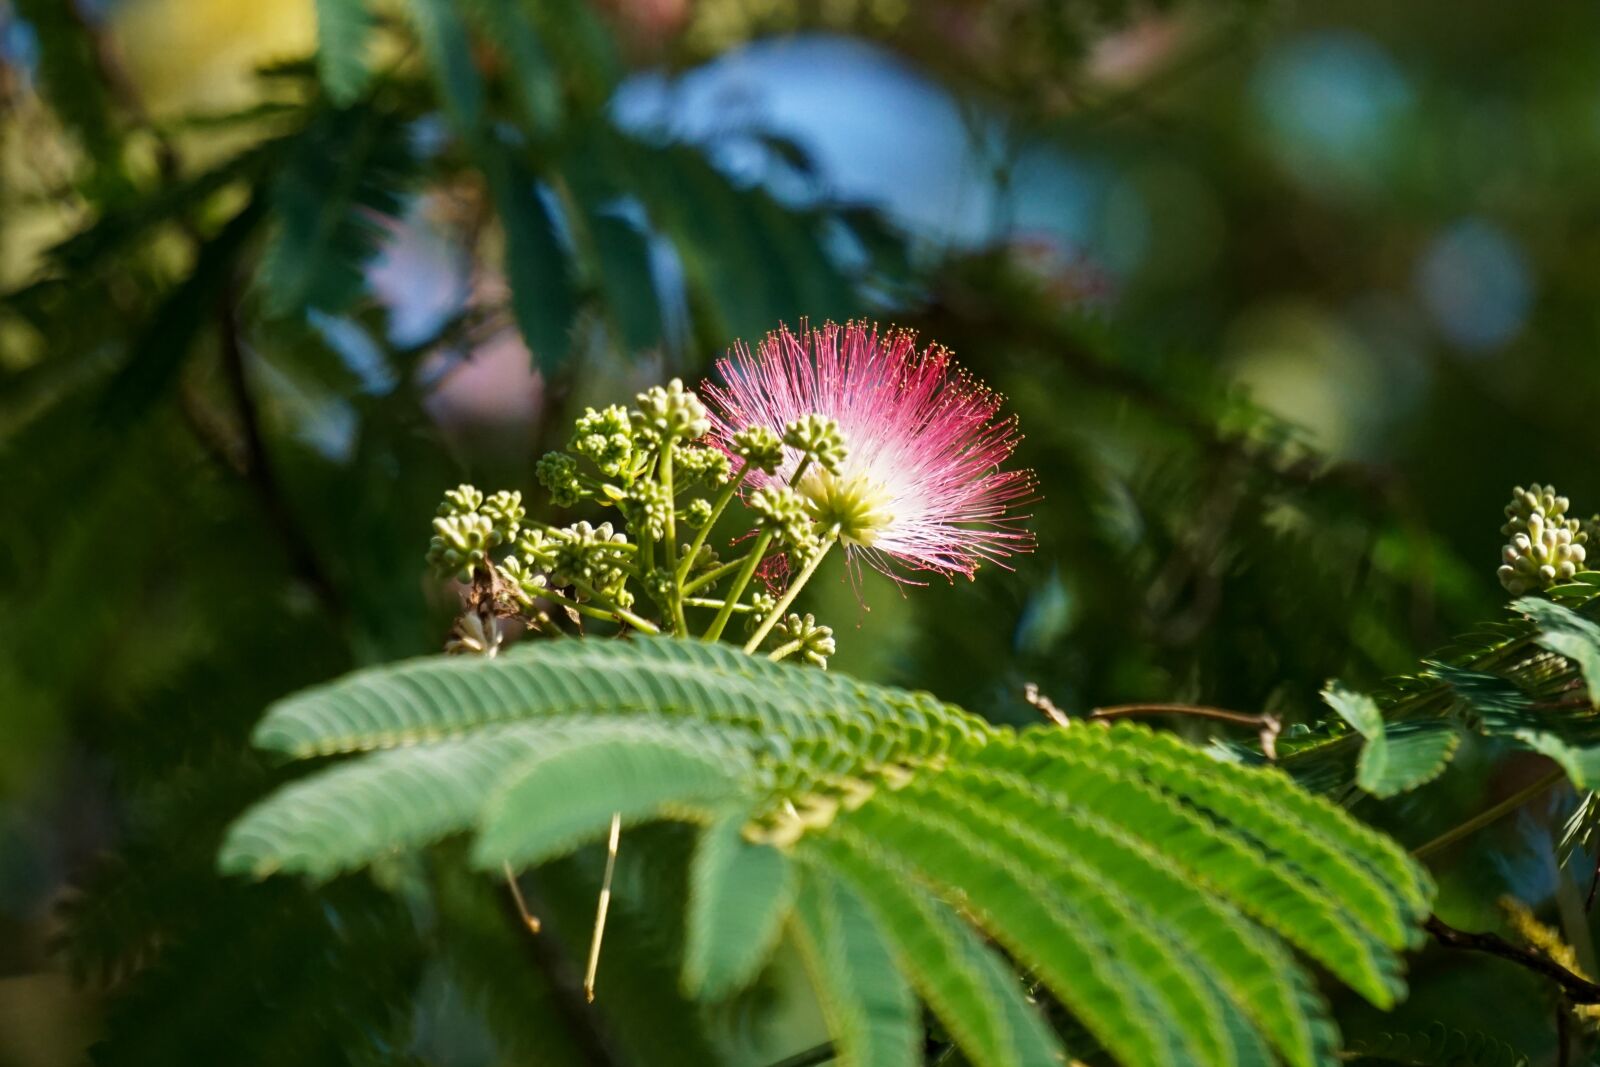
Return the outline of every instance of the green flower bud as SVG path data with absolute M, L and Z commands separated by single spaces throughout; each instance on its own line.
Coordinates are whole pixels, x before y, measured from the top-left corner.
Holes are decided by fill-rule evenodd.
M 1511 502 L 1503 509 L 1508 521 L 1501 528 L 1501 533 L 1509 537 L 1519 532 L 1529 532 L 1530 526 L 1536 522 L 1548 525 L 1562 521 L 1569 506 L 1568 498 L 1557 495 L 1553 487 L 1533 483 L 1529 488 L 1517 487 L 1513 489 Z
M 555 534 L 538 527 L 524 530 L 516 545 L 516 549 L 529 569 L 542 572 L 554 569 L 558 555 L 560 541 Z
M 436 517 L 433 521 L 434 535 L 430 540 L 426 561 L 440 576 L 455 576 L 464 581 L 470 580 L 474 569 L 487 560 L 489 550 L 499 544 L 500 540 L 489 517 L 478 513 Z
M 713 508 L 710 501 L 703 498 L 698 498 L 691 501 L 682 509 L 682 522 L 691 529 L 699 529 L 705 526 L 711 520 Z
M 653 442 L 682 439 L 697 439 L 710 431 L 710 422 L 704 404 L 694 392 L 685 388 L 681 380 L 675 378 L 665 387 L 653 387 L 636 396 L 637 409 L 630 419 L 635 432 Z
M 667 516 L 672 503 L 664 486 L 655 481 L 639 481 L 617 503 L 635 536 L 659 540 L 665 536 Z
M 717 551 L 708 544 L 702 544 L 690 564 L 689 574 L 706 571 L 718 566 L 722 562 Z M 681 550 L 681 554 L 687 554 L 688 546 L 684 545 Z
M 748 426 L 736 432 L 732 442 L 734 452 L 751 468 L 770 475 L 776 472 L 783 459 L 782 442 L 774 431 L 764 426 Z
M 483 500 L 483 494 L 472 485 L 463 483 L 454 489 L 445 491 L 443 500 L 436 513 L 439 517 L 448 517 L 468 514 L 477 511 Z
M 500 491 L 485 499 L 480 508 L 480 512 L 492 521 L 500 543 L 507 543 L 515 539 L 520 530 L 522 522 L 526 515 L 520 491 Z
M 831 627 L 817 624 L 812 614 L 801 615 L 790 613 L 772 629 L 777 647 L 798 641 L 800 646 L 797 652 L 802 658 L 816 666 L 826 669 L 828 657 L 834 654 L 836 647 Z
M 549 491 L 555 504 L 562 507 L 572 507 L 589 495 L 580 478 L 576 458 L 569 454 L 553 450 L 540 459 L 536 467 L 537 478 Z
M 756 592 L 751 595 L 750 600 L 751 612 L 746 615 L 745 622 L 745 631 L 752 634 L 762 621 L 776 609 L 776 596 L 763 592 Z
M 789 546 L 800 546 L 814 539 L 811 518 L 804 498 L 790 488 L 768 484 L 758 490 L 748 499 L 748 506 L 756 514 L 756 528 L 772 531 L 780 541 Z
M 613 405 L 601 410 L 590 408 L 578 420 L 569 447 L 572 452 L 590 459 L 608 477 L 620 477 L 631 469 L 634 457 L 633 436 L 628 410 L 619 405 Z
M 1516 487 L 1505 511 L 1507 522 L 1500 530 L 1510 538 L 1502 550 L 1502 562 L 1496 573 L 1503 587 L 1513 595 L 1520 595 L 1572 579 L 1586 559 L 1585 543 L 1589 536 L 1577 520 L 1565 518 L 1569 500 L 1556 494 L 1553 488 L 1535 483 L 1528 488 Z
M 542 595 L 548 585 L 548 579 L 541 569 L 533 568 L 526 559 L 520 556 L 513 555 L 501 562 L 498 567 L 502 577 L 511 588 L 512 595 L 525 606 L 530 605 L 534 599 Z
M 672 571 L 666 568 L 656 568 L 646 575 L 643 582 L 647 595 L 655 602 L 664 607 L 670 603 L 676 588 L 675 577 Z
M 701 481 L 714 486 L 725 485 L 731 476 L 730 462 L 726 454 L 717 449 L 704 447 L 682 446 L 674 452 L 674 466 L 677 487 L 685 487 Z
M 812 459 L 823 470 L 836 475 L 840 466 L 848 455 L 843 435 L 836 421 L 814 412 L 786 424 L 782 442 Z
M 550 569 L 553 584 L 564 588 L 581 582 L 603 593 L 622 606 L 627 606 L 633 599 L 625 590 L 626 574 L 621 568 L 627 553 L 621 548 L 629 542 L 624 534 L 615 532 L 610 522 L 593 526 L 587 522 L 579 522 L 567 528 L 551 531 L 550 535 L 555 547 L 555 562 Z

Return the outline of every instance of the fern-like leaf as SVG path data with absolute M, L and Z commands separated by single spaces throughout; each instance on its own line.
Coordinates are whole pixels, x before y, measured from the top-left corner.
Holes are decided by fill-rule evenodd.
M 1415 788 L 1441 775 L 1455 753 L 1461 730 L 1477 731 L 1556 759 L 1580 790 L 1600 783 L 1600 624 L 1591 617 L 1600 612 L 1600 573 L 1584 572 L 1572 582 L 1548 590 L 1548 597 L 1526 596 L 1511 603 L 1516 619 L 1487 625 L 1422 664 L 1420 673 L 1394 681 L 1385 691 L 1366 696 L 1331 685 L 1325 696 L 1341 718 L 1312 731 L 1310 737 L 1285 744 L 1281 765 L 1303 783 L 1333 793 L 1351 783 L 1383 798 Z
M 516 866 L 531 865 L 565 854 L 603 832 L 617 813 L 627 823 L 696 811 L 707 812 L 737 797 L 745 757 L 736 748 L 707 745 L 708 736 L 690 736 L 689 731 L 591 721 L 520 762 L 484 807 L 474 859 L 490 870 L 506 861 Z
M 920 1028 L 914 997 L 891 957 L 889 949 L 862 903 L 850 890 L 827 874 L 809 870 L 802 881 L 797 903 L 795 925 L 802 950 L 833 1033 L 837 1063 L 844 1067 L 911 1067 L 920 1060 Z
M 1351 1062 L 1366 1067 L 1385 1065 L 1405 1065 L 1409 1067 L 1528 1067 L 1529 1058 L 1504 1041 L 1481 1033 L 1469 1033 L 1436 1023 L 1426 1030 L 1415 1032 L 1384 1033 L 1372 1039 L 1355 1043 Z
M 1024 1001 L 1021 981 L 941 902 L 919 887 L 908 868 L 885 865 L 867 838 L 847 832 L 819 837 L 806 848 L 819 864 L 839 872 L 871 912 L 903 971 L 976 1067 L 1015 1067 L 1060 1061 L 1062 1051 L 1036 1010 Z
M 316 0 L 315 6 L 318 38 L 317 68 L 326 92 L 333 102 L 342 107 L 354 103 L 366 89 L 371 75 L 366 53 L 374 23 L 364 0 Z
M 1513 607 L 1529 616 L 1538 626 L 1537 644 L 1570 660 L 1578 666 L 1585 681 L 1590 705 L 1600 707 L 1600 625 L 1553 601 L 1529 596 L 1514 601 Z
M 737 809 L 719 818 L 702 835 L 690 871 L 691 892 L 688 911 L 684 963 L 684 986 L 691 994 L 717 1000 L 744 987 L 752 980 L 774 946 L 794 895 L 794 865 L 778 850 L 749 843 L 741 837 L 746 815 Z
M 271 313 L 288 316 L 311 306 L 329 312 L 342 311 L 359 297 L 365 285 L 365 268 L 386 232 L 385 221 L 398 216 L 415 168 L 406 127 L 396 119 L 368 108 L 327 113 L 297 141 L 294 153 L 274 178 L 271 201 L 277 226 L 261 264 L 261 283 Z
M 920 1043 L 911 988 L 980 1067 L 1052 1062 L 1060 1050 L 1003 959 L 978 936 L 985 933 L 1072 1013 L 1097 1043 L 1127 1065 L 1256 1064 L 1277 1057 L 1297 1067 L 1331 1063 L 1337 1035 L 1291 945 L 1382 1007 L 1402 992 L 1397 950 L 1417 943 L 1433 890 L 1427 875 L 1392 842 L 1301 790 L 1280 771 L 1227 764 L 1145 727 L 1001 729 L 932 697 L 750 656 L 728 646 L 639 638 L 531 643 L 489 660 L 438 657 L 367 670 L 279 702 L 255 731 L 258 745 L 299 757 L 388 749 L 333 764 L 260 803 L 233 826 L 221 858 L 228 870 L 329 875 L 457 833 L 476 832 L 473 861 L 484 869 L 541 862 L 603 836 L 614 812 L 629 822 L 662 818 L 706 825 L 692 869 L 684 985 L 704 996 L 723 997 L 754 977 L 785 920 L 807 956 L 844 1062 L 910 1063 Z M 797 895 L 787 889 L 796 860 L 804 872 Z

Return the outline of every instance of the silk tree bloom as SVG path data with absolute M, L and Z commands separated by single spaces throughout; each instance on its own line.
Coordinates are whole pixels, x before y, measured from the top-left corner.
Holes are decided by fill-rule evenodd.
M 773 473 L 751 472 L 747 492 L 794 484 L 821 531 L 836 531 L 852 560 L 863 560 L 897 581 L 915 581 L 905 571 L 972 577 L 983 560 L 1005 564 L 1011 554 L 1032 550 L 1033 540 L 1015 510 L 1035 495 L 1032 472 L 1000 469 L 1021 439 L 1014 419 L 997 418 L 1002 398 L 955 367 L 948 351 L 934 344 L 919 352 L 912 332 L 854 323 L 792 333 L 785 327 L 767 336 L 754 352 L 742 344 L 716 366 L 720 382 L 705 387 L 716 442 L 731 452 L 735 434 L 748 427 L 766 428 L 792 442 L 819 427 L 814 415 L 833 420 L 843 435 L 843 453 L 801 468 L 800 452 L 790 446 Z

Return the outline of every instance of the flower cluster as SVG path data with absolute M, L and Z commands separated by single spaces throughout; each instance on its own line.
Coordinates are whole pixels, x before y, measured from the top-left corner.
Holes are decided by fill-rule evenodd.
M 544 455 L 535 471 L 554 508 L 589 510 L 590 518 L 560 526 L 531 520 L 518 492 L 484 494 L 468 484 L 448 491 L 437 513 L 427 559 L 438 575 L 469 583 L 469 611 L 455 629 L 451 650 L 489 655 L 501 643 L 495 620 L 512 617 L 543 629 L 600 619 L 625 628 L 718 640 L 736 614 L 746 617 L 747 652 L 767 647 L 772 658 L 793 657 L 823 667 L 836 648 L 832 629 L 789 608 L 834 545 L 903 582 L 923 573 L 972 576 L 983 561 L 999 562 L 1032 546 L 1015 510 L 1034 491 L 1030 474 L 1000 469 L 1019 441 L 1013 421 L 997 419 L 999 398 L 954 369 L 947 352 L 934 346 L 919 352 L 911 334 L 856 324 L 773 333 L 753 352 L 742 346 L 716 367 L 720 380 L 698 393 L 677 380 L 639 393 L 633 405 L 589 409 L 578 419 L 565 449 Z
M 1506 522 L 1500 530 L 1509 540 L 1502 548 L 1502 563 L 1498 570 L 1498 578 L 1507 591 L 1515 595 L 1548 588 L 1559 581 L 1570 580 L 1585 562 L 1588 533 L 1581 529 L 1579 521 L 1565 517 L 1570 504 L 1566 497 L 1557 495 L 1553 488 L 1534 483 L 1529 488 L 1515 487 L 1511 501 L 1505 508 Z
M 853 323 L 794 333 L 785 328 L 768 336 L 754 352 L 741 346 L 717 366 L 721 382 L 706 388 L 715 438 L 734 456 L 750 454 L 753 435 L 781 440 L 787 451 L 768 450 L 748 459 L 750 488 L 791 487 L 799 493 L 822 536 L 836 536 L 850 553 L 896 579 L 920 572 L 971 577 L 984 560 L 998 562 L 1032 547 L 1032 535 L 1021 528 L 1016 509 L 1035 494 L 1031 472 L 1002 469 L 1020 440 L 1014 421 L 996 418 L 1002 398 L 955 369 L 948 351 L 933 345 L 919 353 L 912 333 Z

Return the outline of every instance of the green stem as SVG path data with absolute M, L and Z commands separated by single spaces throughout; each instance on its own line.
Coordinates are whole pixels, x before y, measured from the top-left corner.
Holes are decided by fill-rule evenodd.
M 685 606 L 720 610 L 727 602 L 721 599 L 686 597 L 684 601 Z M 755 610 L 751 605 L 735 603 L 733 609 L 734 613 L 747 613 Z
M 669 593 L 669 607 L 673 625 L 673 632 L 678 636 L 688 636 L 688 629 L 683 606 L 682 572 L 693 555 L 685 557 L 684 568 L 679 568 L 677 556 L 675 489 L 673 483 L 673 467 L 674 439 L 668 438 L 663 444 L 661 456 L 660 475 L 666 501 L 664 561 L 664 567 L 672 575 L 672 587 Z
M 769 655 L 769 659 L 775 661 L 781 660 L 799 650 L 803 647 L 803 642 L 799 640 L 793 640 L 775 648 Z
M 664 566 L 671 570 L 676 568 L 675 496 L 673 482 L 673 463 L 674 441 L 670 437 L 662 444 L 660 468 L 660 480 L 665 491 L 666 505 L 666 513 L 664 527 L 666 536 L 663 554 Z
M 649 574 L 655 567 L 655 539 L 648 536 L 648 523 L 643 523 L 638 534 L 638 541 L 640 548 L 638 559 L 641 574 Z M 658 457 L 653 457 L 645 464 L 640 477 L 650 477 L 654 469 Z
M 798 484 L 800 479 L 807 469 L 811 462 L 811 456 L 803 456 L 800 462 L 791 476 L 788 484 L 792 487 Z
M 722 564 L 686 584 L 684 590 L 686 594 L 695 592 L 718 581 L 728 574 L 733 572 L 743 565 L 744 557 L 740 557 Z
M 614 623 L 627 620 L 622 619 L 617 611 L 607 608 L 601 608 L 574 600 L 550 589 L 540 591 L 540 598 L 569 607 L 583 615 Z M 646 622 L 652 632 L 660 632 L 653 625 Z M 636 628 L 644 629 L 646 627 L 640 626 Z
M 743 561 L 731 588 L 725 597 L 723 605 L 703 636 L 703 640 L 710 642 L 720 638 L 733 611 L 749 582 L 759 562 L 763 558 L 773 539 L 773 531 L 761 531 L 755 546 Z
M 812 576 L 837 539 L 837 534 L 832 532 L 821 548 L 808 562 L 786 590 L 771 612 L 744 647 L 744 651 L 751 653 L 755 651 L 794 600 L 800 591 Z
M 705 523 L 689 546 L 678 567 L 678 582 L 686 593 L 691 587 L 683 584 L 693 563 L 708 537 L 713 527 L 731 501 L 741 481 L 738 476 L 731 476 L 729 482 L 722 488 L 714 502 L 710 519 Z
M 574 587 L 586 593 L 605 606 L 602 610 L 616 621 L 624 622 L 646 633 L 657 635 L 662 632 L 657 625 L 628 610 L 610 603 L 609 599 L 586 583 L 574 581 Z M 584 605 L 578 605 L 581 609 Z
M 1565 771 L 1557 768 L 1522 790 L 1413 850 L 1412 856 L 1419 859 L 1438 851 L 1487 826 L 1520 807 L 1565 779 Z

